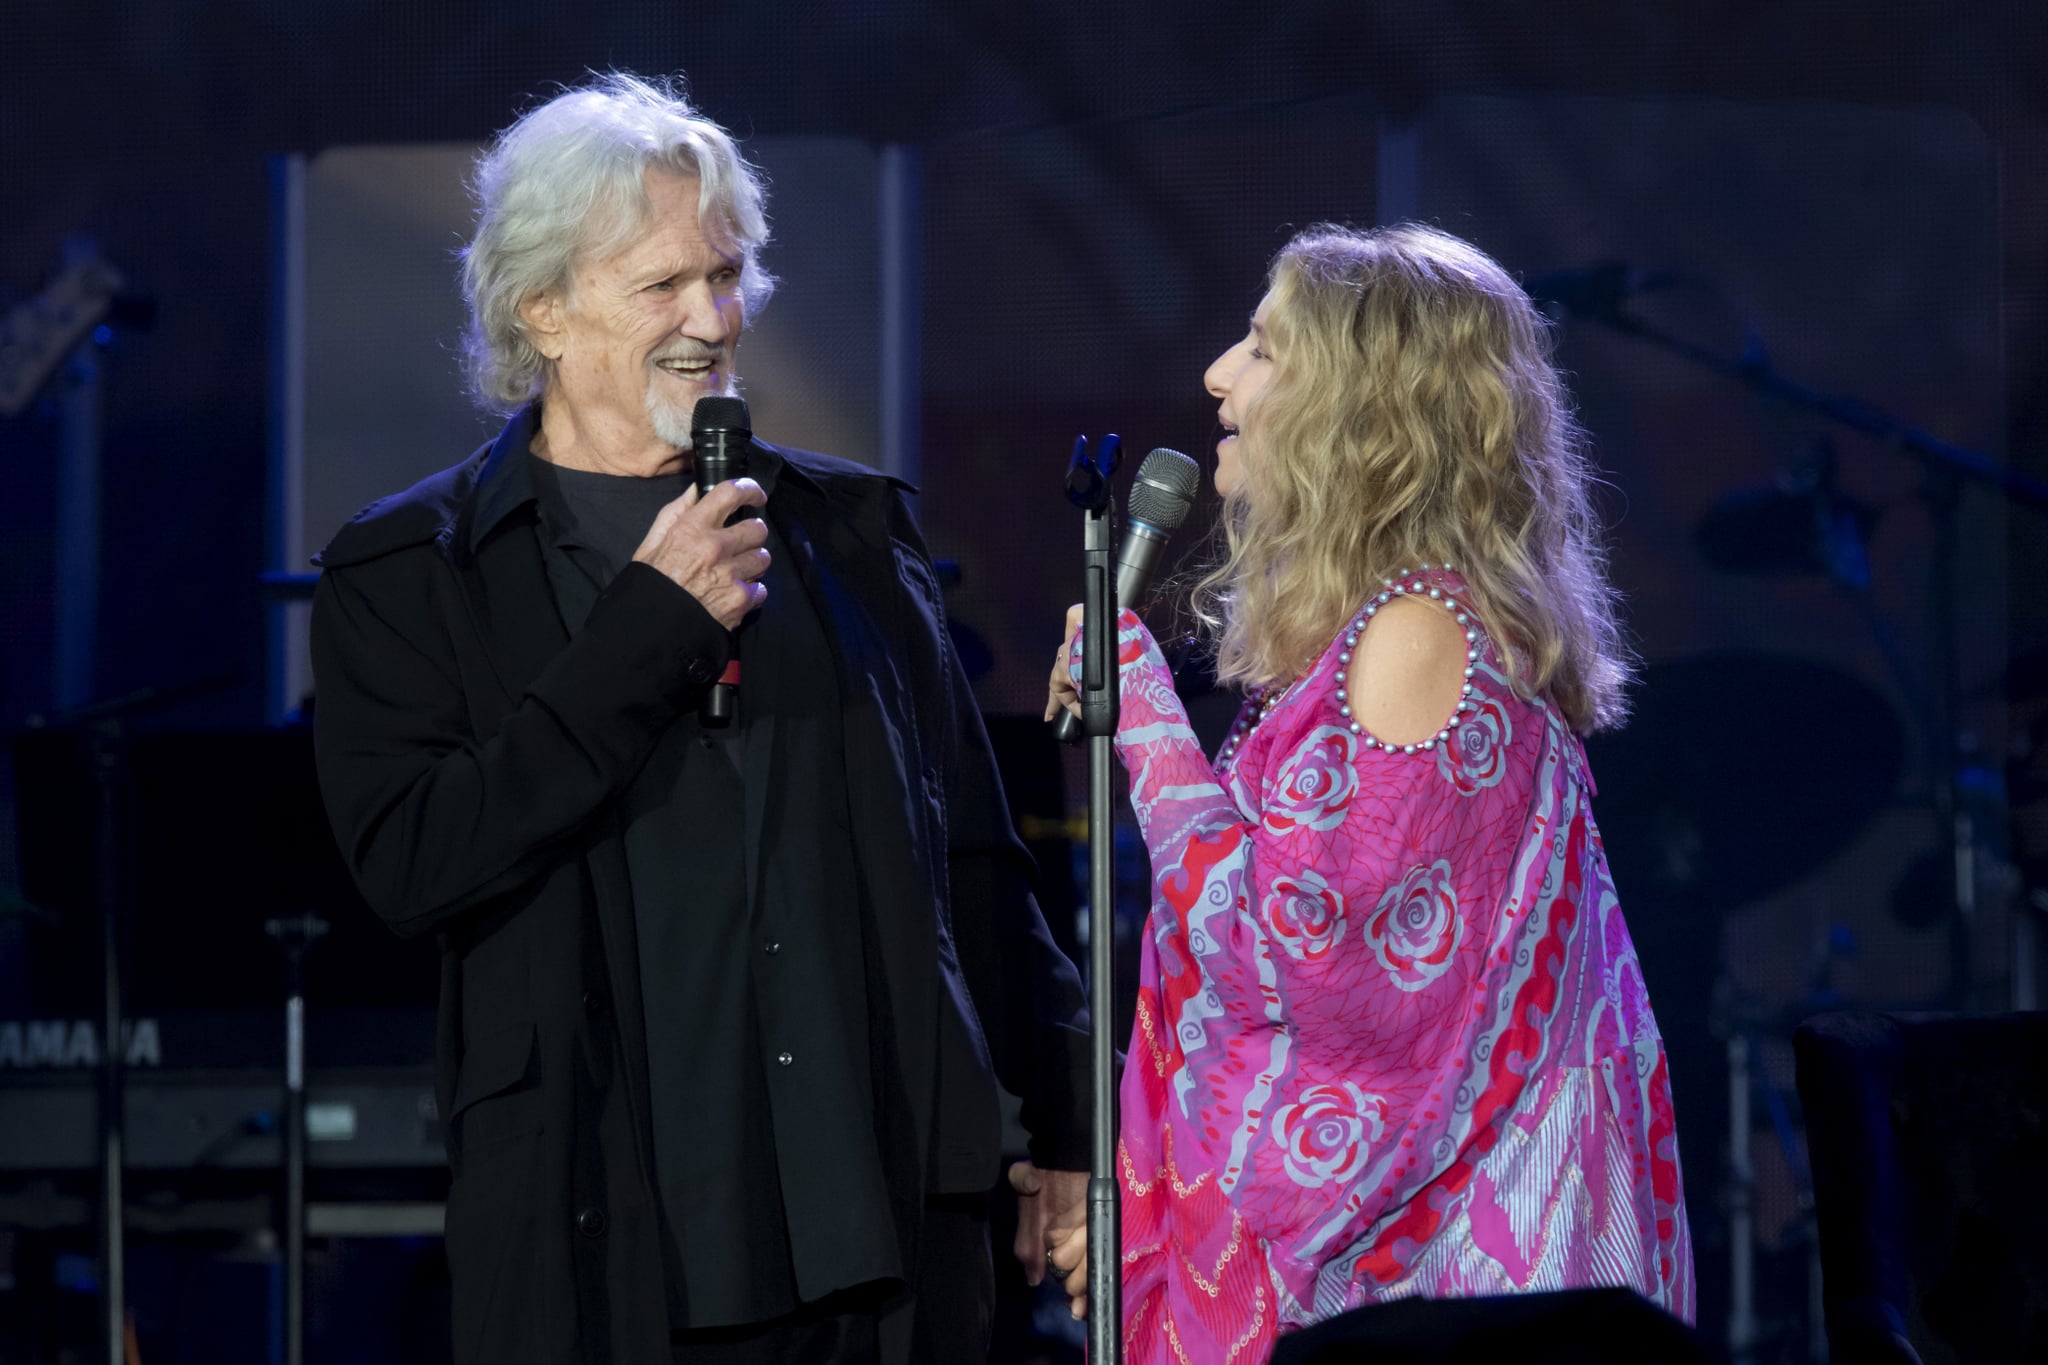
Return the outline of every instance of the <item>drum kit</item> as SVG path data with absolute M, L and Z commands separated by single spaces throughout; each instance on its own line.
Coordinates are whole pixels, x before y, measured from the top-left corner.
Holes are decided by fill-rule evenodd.
M 1764 1041 L 1787 1038 L 1800 1017 L 1835 1002 L 1822 999 L 1826 970 L 1843 931 L 1829 934 L 1808 995 L 1787 1008 L 1739 989 L 1722 950 L 1725 917 L 1814 875 L 1855 841 L 1897 792 L 1906 760 L 1905 733 L 1890 702 L 1873 685 L 1837 667 L 1763 650 L 1725 650 L 1652 665 L 1639 685 L 1635 713 L 1624 730 L 1587 741 L 1604 843 L 1670 1058 L 1688 1203 L 1699 1261 L 1703 1312 L 1722 1317 L 1731 1361 L 1751 1360 L 1761 1335 L 1756 1289 L 1759 1189 L 1751 1152 L 1758 1109 L 1784 1149 L 1811 1261 L 1819 1254 L 1790 1088 L 1758 1063 Z M 1818 1304 L 1809 1293 L 1807 1333 L 1820 1331 Z
M 1830 967 L 1853 941 L 1839 925 L 1822 934 L 1803 995 L 1788 1004 L 1739 989 L 1722 941 L 1728 917 L 1815 876 L 1867 834 L 1883 810 L 1922 806 L 1935 833 L 1934 850 L 1907 870 L 1890 900 L 1893 913 L 1914 929 L 1948 928 L 1936 999 L 1912 1001 L 1917 1008 L 1970 1008 L 1973 937 L 1984 930 L 1979 901 L 2007 864 L 2000 784 L 1963 735 L 1956 649 L 1957 499 L 1966 485 L 1988 486 L 2019 507 L 2048 509 L 2048 487 L 1854 400 L 1821 394 L 1778 375 L 1753 347 L 1740 357 L 1722 357 L 1624 310 L 1618 297 L 1591 308 L 1567 299 L 1550 310 L 1598 322 L 1745 386 L 1769 403 L 1863 434 L 1918 460 L 1934 543 L 1929 564 L 1930 660 L 1905 648 L 1873 596 L 1869 542 L 1880 515 L 1836 485 L 1834 446 L 1823 436 L 1775 488 L 1729 492 L 1696 523 L 1692 546 L 1708 567 L 1723 574 L 1820 577 L 1834 586 L 1882 655 L 1890 693 L 1841 667 L 1787 654 L 1735 648 L 1655 663 L 1644 670 L 1627 727 L 1588 741 L 1603 838 L 1670 1057 L 1702 1284 L 1702 1318 L 1722 1317 L 1731 1362 L 1755 1361 L 1762 1343 L 1756 1293 L 1756 1173 L 1751 1163 L 1753 1115 L 1760 1108 L 1783 1147 L 1811 1259 L 1806 1336 L 1824 1359 L 1810 1193 L 1791 1086 L 1766 1076 L 1758 1048 L 1786 1040 L 1802 1016 L 1849 1003 L 1834 996 Z M 2032 1007 L 2032 906 L 2013 919 L 2011 1007 Z

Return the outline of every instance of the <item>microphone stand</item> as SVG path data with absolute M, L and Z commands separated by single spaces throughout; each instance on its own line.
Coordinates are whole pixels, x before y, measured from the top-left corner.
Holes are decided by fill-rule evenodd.
M 306 1176 L 308 1135 L 305 1072 L 305 958 L 315 940 L 328 931 L 328 923 L 310 909 L 298 915 L 267 920 L 265 933 L 276 940 L 284 955 L 286 972 L 286 1057 L 282 1138 L 285 1183 L 284 1220 L 285 1299 L 284 1354 L 285 1365 L 303 1365 L 305 1350 L 305 1280 L 307 1220 Z
M 2000 465 L 1992 456 L 1942 440 L 1862 400 L 1826 393 L 1784 377 L 1765 360 L 1727 356 L 1658 327 L 1618 308 L 1577 314 L 1686 360 L 1701 368 L 1739 382 L 1762 395 L 1817 415 L 1917 457 L 1930 468 L 1958 479 L 1993 485 L 2016 504 L 2048 512 L 2048 483 Z
M 126 1359 L 125 1156 L 125 1050 L 123 1038 L 126 976 L 122 937 L 122 900 L 128 888 L 118 874 L 123 861 L 119 841 L 124 831 L 122 816 L 124 736 L 119 714 L 96 717 L 86 730 L 96 801 L 97 826 L 95 896 L 100 930 L 102 1004 L 98 1115 L 100 1198 L 98 1238 L 101 1282 L 102 1344 L 109 1365 L 123 1365 Z
M 1089 959 L 1092 1056 L 1092 1151 L 1088 1199 L 1088 1360 L 1095 1365 L 1118 1365 L 1121 1360 L 1120 1255 L 1120 1206 L 1116 1172 L 1116 1073 L 1111 1031 L 1114 1012 L 1114 798 L 1112 790 L 1113 741 L 1120 713 L 1116 583 L 1110 519 L 1110 481 L 1119 461 L 1119 437 L 1105 435 L 1090 459 L 1085 437 L 1077 438 L 1066 482 L 1066 497 L 1084 511 L 1083 677 L 1080 690 L 1083 730 L 1088 739 L 1090 884 Z
M 128 886 L 125 810 L 126 720 L 138 714 L 213 691 L 238 680 L 232 675 L 163 688 L 146 688 L 30 721 L 33 727 L 76 728 L 91 773 L 95 804 L 94 905 L 99 933 L 101 1005 L 96 1126 L 99 1173 L 97 1247 L 101 1318 L 99 1343 L 103 1365 L 125 1365 L 127 1358 L 127 1296 L 125 1242 L 125 991 L 127 980 L 123 913 Z

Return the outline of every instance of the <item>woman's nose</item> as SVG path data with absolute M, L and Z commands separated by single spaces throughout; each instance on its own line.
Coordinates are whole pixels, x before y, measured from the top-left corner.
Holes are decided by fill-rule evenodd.
M 1219 356 L 1206 371 L 1204 377 L 1205 390 L 1212 396 L 1221 399 L 1227 397 L 1234 368 L 1230 363 L 1234 352 L 1235 347 Z

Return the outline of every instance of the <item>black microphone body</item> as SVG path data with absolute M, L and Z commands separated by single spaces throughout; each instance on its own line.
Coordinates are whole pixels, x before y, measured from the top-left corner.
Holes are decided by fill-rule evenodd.
M 746 476 L 748 470 L 747 453 L 752 437 L 750 413 L 744 399 L 714 395 L 701 398 L 693 409 L 691 431 L 694 477 L 701 497 L 709 494 L 718 484 Z M 736 717 L 740 669 L 738 638 L 735 632 L 725 672 L 706 696 L 699 710 L 700 723 L 709 728 L 727 728 Z M 757 515 L 752 507 L 739 508 L 729 523 Z
M 1117 602 L 1121 606 L 1137 607 L 1146 597 L 1172 532 L 1182 523 L 1191 507 L 1200 476 L 1199 466 L 1187 456 L 1166 448 L 1156 448 L 1144 458 L 1128 500 L 1125 530 L 1115 560 Z M 1077 742 L 1083 734 L 1081 718 L 1064 710 L 1056 720 L 1056 737 L 1063 742 Z

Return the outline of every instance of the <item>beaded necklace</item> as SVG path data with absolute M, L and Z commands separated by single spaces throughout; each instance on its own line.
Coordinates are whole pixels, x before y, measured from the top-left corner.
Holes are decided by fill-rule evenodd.
M 1340 713 L 1352 734 L 1363 738 L 1364 747 L 1408 754 L 1433 750 L 1439 742 L 1448 742 L 1450 731 L 1460 724 L 1464 712 L 1477 708 L 1469 698 L 1480 649 L 1479 633 L 1464 605 L 1437 586 L 1427 586 L 1404 567 L 1395 578 L 1382 578 L 1383 590 L 1368 601 L 1346 630 L 1335 676 Z M 1395 596 L 1418 594 L 1441 601 L 1464 630 L 1467 657 L 1460 699 L 1449 722 L 1433 737 L 1418 744 L 1397 745 L 1383 742 L 1365 732 L 1352 715 L 1347 692 L 1347 670 L 1360 635 L 1376 612 Z M 1282 688 L 1262 687 L 1253 691 L 1219 750 L 1214 765 L 1219 771 L 1230 765 L 1243 741 L 1287 698 L 1307 675 L 1307 670 Z M 1431 573 L 1434 566 L 1425 562 L 1420 567 L 1421 573 Z M 1450 573 L 1454 568 L 1449 562 L 1434 567 Z

